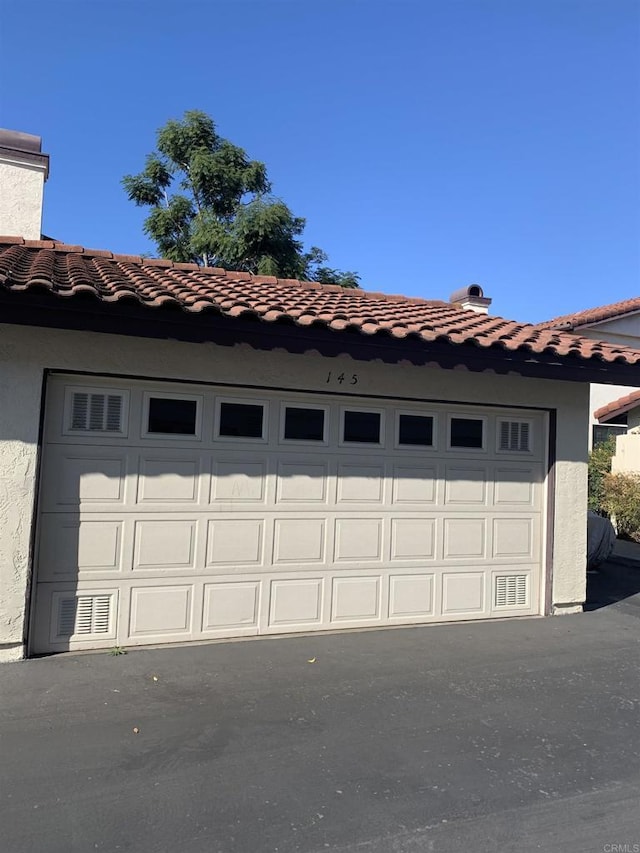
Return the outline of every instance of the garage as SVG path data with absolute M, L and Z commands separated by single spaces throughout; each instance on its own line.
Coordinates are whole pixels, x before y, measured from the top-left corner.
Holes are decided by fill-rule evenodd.
M 543 612 L 548 414 L 545 410 L 358 395 L 358 373 L 344 373 L 336 392 L 279 390 L 275 388 L 51 373 L 47 379 L 35 550 L 31 653 L 249 636 L 529 615 Z
M 448 302 L 383 294 L 132 256 L 46 241 L 6 238 L 0 245 L 0 302 L 3 306 L 0 405 L 0 661 L 19 660 L 31 654 L 287 634 L 581 612 L 586 590 L 587 418 L 590 382 L 636 385 L 640 352 L 486 314 L 488 301 L 474 284 Z

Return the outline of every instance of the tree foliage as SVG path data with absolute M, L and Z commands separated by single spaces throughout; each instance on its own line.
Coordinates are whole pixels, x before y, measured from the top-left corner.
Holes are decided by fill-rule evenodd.
M 616 441 L 615 436 L 609 436 L 605 441 L 593 447 L 589 455 L 588 470 L 588 505 L 590 509 L 601 514 L 607 513 L 603 506 L 604 496 L 604 479 L 611 472 L 612 458 L 616 451 Z
M 609 473 L 605 475 L 603 482 L 603 491 L 602 507 L 613 519 L 618 535 L 631 536 L 640 532 L 640 475 L 636 474 Z
M 306 219 L 294 215 L 285 203 L 272 195 L 265 164 L 249 159 L 245 151 L 217 134 L 213 120 L 202 111 L 186 111 L 182 120 L 170 120 L 157 132 L 157 150 L 148 155 L 143 171 L 136 175 L 125 175 L 122 182 L 129 199 L 139 206 L 151 208 L 144 224 L 144 231 L 155 243 L 161 256 L 177 262 L 189 262 L 288 278 L 312 279 L 348 287 L 359 287 L 359 275 L 351 271 L 345 272 L 326 266 L 327 255 L 316 246 L 305 252 L 302 239 Z

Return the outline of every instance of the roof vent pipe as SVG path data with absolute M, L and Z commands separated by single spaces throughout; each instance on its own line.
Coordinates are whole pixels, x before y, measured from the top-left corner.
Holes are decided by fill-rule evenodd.
M 484 296 L 482 287 L 477 284 L 471 284 L 463 288 L 456 290 L 450 297 L 450 302 L 459 305 L 461 308 L 479 313 L 487 314 L 489 306 L 493 300 Z

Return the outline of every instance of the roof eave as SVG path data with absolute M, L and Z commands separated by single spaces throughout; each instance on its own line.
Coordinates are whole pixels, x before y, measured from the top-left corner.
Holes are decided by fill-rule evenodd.
M 315 352 L 327 357 L 349 356 L 357 360 L 391 363 L 405 362 L 416 365 L 554 380 L 637 385 L 638 367 L 626 363 L 606 362 L 597 358 L 586 359 L 576 354 L 559 356 L 548 350 L 538 353 L 523 348 L 511 350 L 497 344 L 485 347 L 472 343 L 454 343 L 441 339 L 428 343 L 413 334 L 401 340 L 385 332 L 367 335 L 351 328 L 339 331 L 323 326 L 300 327 L 290 320 L 267 322 L 257 318 L 224 316 L 212 311 L 193 314 L 171 305 L 151 309 L 131 298 L 107 305 L 89 295 L 64 299 L 44 291 L 14 293 L 0 290 L 0 322 L 28 326 L 45 327 L 80 332 L 92 332 L 230 346 L 245 343 L 258 350 L 283 349 L 296 354 Z

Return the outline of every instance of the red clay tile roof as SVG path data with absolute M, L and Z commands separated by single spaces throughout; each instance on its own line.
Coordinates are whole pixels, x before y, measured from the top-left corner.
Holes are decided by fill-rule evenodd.
M 535 325 L 537 329 L 553 329 L 567 331 L 594 323 L 612 319 L 631 313 L 640 311 L 640 297 L 634 297 L 629 299 L 603 306 L 593 308 L 561 316 Z
M 230 317 L 254 316 L 268 323 L 286 319 L 301 327 L 322 326 L 336 331 L 353 330 L 369 336 L 384 333 L 400 340 L 410 336 L 426 342 L 444 341 L 454 345 L 473 344 L 481 347 L 593 359 L 609 363 L 640 364 L 640 351 L 540 328 L 466 310 L 449 303 L 342 288 L 338 286 L 269 277 L 125 255 L 46 241 L 25 241 L 21 238 L 0 237 L 0 288 L 16 293 L 42 288 L 64 299 L 88 292 L 106 304 L 129 298 L 151 308 L 173 303 L 191 314 L 211 310 Z
M 640 406 L 640 389 L 615 400 L 598 409 L 594 413 L 595 419 L 602 423 L 626 413 L 632 409 Z

